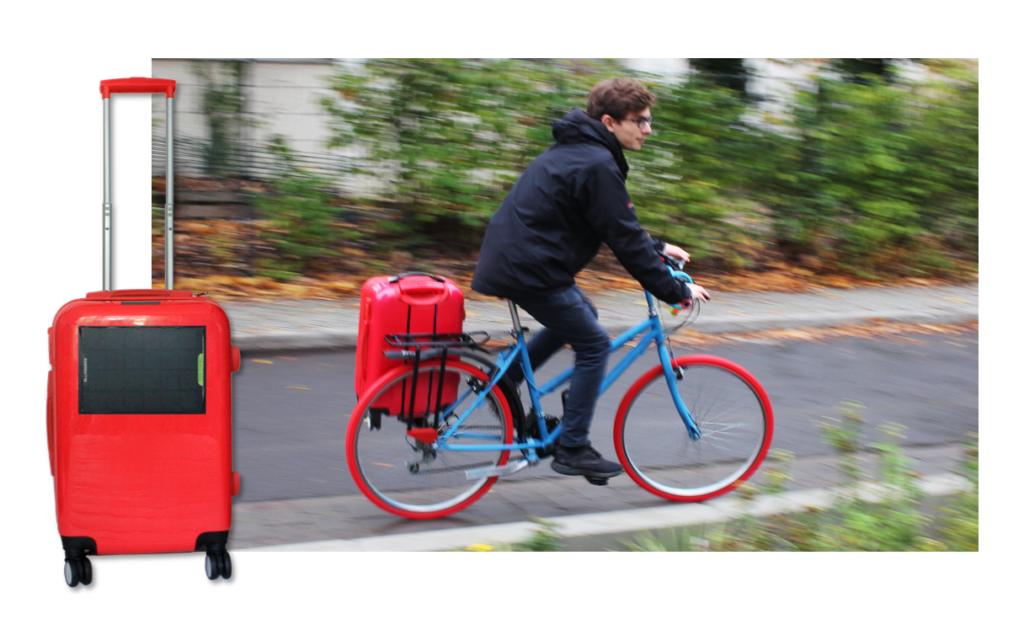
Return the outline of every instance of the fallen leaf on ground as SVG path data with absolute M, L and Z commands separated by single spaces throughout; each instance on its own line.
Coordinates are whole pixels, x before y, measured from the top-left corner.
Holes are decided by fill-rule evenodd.
M 738 342 L 792 340 L 824 340 L 848 338 L 858 338 L 874 340 L 881 338 L 892 339 L 901 334 L 920 335 L 943 334 L 955 334 L 978 331 L 979 324 L 977 320 L 955 324 L 911 324 L 896 322 L 879 321 L 875 323 L 792 330 L 772 330 L 742 333 L 718 334 L 703 334 L 691 329 L 686 329 L 673 335 L 673 341 L 688 347 L 704 347 Z M 964 337 L 957 339 L 968 343 L 977 344 L 976 340 Z
M 469 287 L 476 265 L 474 254 L 453 258 L 431 254 L 424 258 L 413 258 L 407 254 L 396 254 L 389 258 L 368 251 L 360 241 L 339 243 L 337 257 L 307 271 L 305 276 L 289 282 L 280 282 L 252 274 L 257 269 L 247 265 L 253 243 L 268 226 L 264 220 L 240 223 L 229 220 L 205 220 L 178 220 L 175 225 L 178 254 L 176 265 L 176 285 L 180 290 L 206 291 L 213 300 L 271 301 L 284 298 L 334 300 L 359 297 L 362 284 L 371 277 L 417 270 L 443 275 L 458 286 L 468 300 L 493 302 L 495 298 L 473 292 Z M 960 279 L 894 277 L 887 281 L 835 274 L 819 274 L 799 265 L 779 260 L 762 263 L 758 272 L 747 270 L 724 270 L 700 267 L 698 258 L 686 268 L 696 282 L 712 292 L 806 292 L 822 288 L 845 289 L 870 286 L 908 287 L 951 285 L 977 281 L 977 273 L 964 268 L 958 272 Z M 640 286 L 621 266 L 609 249 L 603 248 L 588 267 L 577 276 L 578 286 L 591 293 L 623 292 L 642 293 Z M 154 276 L 152 282 L 154 288 L 163 289 L 163 228 L 155 228 L 152 240 Z M 196 181 L 197 190 L 248 190 L 259 193 L 266 191 L 260 182 Z

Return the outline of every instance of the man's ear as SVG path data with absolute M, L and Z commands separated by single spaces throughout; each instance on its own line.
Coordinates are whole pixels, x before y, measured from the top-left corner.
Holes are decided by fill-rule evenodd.
M 612 131 L 612 122 L 615 121 L 613 117 L 608 114 L 603 114 L 600 120 L 606 127 L 610 131 Z

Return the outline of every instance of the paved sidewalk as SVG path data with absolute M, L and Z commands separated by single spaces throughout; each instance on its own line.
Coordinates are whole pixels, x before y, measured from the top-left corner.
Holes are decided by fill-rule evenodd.
M 697 504 L 666 504 L 656 508 L 644 508 L 571 515 L 547 520 L 554 523 L 564 551 L 591 551 L 622 550 L 623 545 L 636 542 L 637 536 L 647 532 L 684 527 L 702 529 L 709 525 L 728 523 L 747 513 L 756 517 L 803 512 L 811 508 L 828 509 L 835 505 L 841 488 L 820 488 L 786 492 L 776 495 L 759 495 L 747 505 L 735 497 L 719 499 Z M 257 551 L 302 552 L 335 551 L 399 551 L 416 552 L 461 550 L 477 548 L 482 545 L 492 548 L 526 541 L 540 526 L 531 520 L 500 524 L 348 539 L 334 539 L 251 548 Z M 971 485 L 967 479 L 954 472 L 922 477 L 919 484 L 924 497 L 941 498 L 969 489 Z M 862 483 L 858 495 L 867 501 L 880 501 L 885 490 L 877 483 Z
M 500 481 L 485 497 L 466 510 L 441 520 L 413 522 L 385 513 L 361 495 L 235 504 L 230 548 L 264 548 L 306 550 L 397 550 L 446 549 L 474 542 L 500 541 L 529 534 L 531 527 L 524 519 L 539 517 L 569 522 L 569 533 L 578 540 L 608 532 L 645 529 L 664 526 L 669 518 L 676 520 L 734 504 L 734 493 L 713 504 L 685 504 L 686 510 L 646 492 L 623 476 L 598 489 L 579 478 L 567 478 L 544 471 L 527 479 Z M 971 284 L 960 286 L 846 289 L 822 289 L 807 293 L 714 294 L 691 330 L 710 334 L 865 323 L 875 320 L 929 324 L 954 323 L 978 319 L 979 286 Z M 357 335 L 358 299 L 340 300 L 296 300 L 267 303 L 231 302 L 223 304 L 232 323 L 233 342 L 246 352 L 278 350 L 355 348 Z M 613 336 L 643 320 L 646 308 L 642 291 L 589 294 L 599 309 L 602 323 Z M 958 445 L 938 445 L 904 450 L 916 461 L 915 470 L 942 483 L 959 462 L 960 450 Z M 504 301 L 467 301 L 466 331 L 486 330 L 494 338 L 504 338 L 511 323 Z M 839 475 L 832 458 L 800 458 L 793 467 L 793 490 L 808 493 L 829 486 Z M 536 327 L 536 322 L 521 312 L 524 325 Z M 755 483 L 764 477 L 763 469 L 754 477 Z M 639 513 L 623 516 L 626 509 Z
M 978 318 L 979 289 L 976 283 L 962 286 L 840 289 L 821 289 L 806 293 L 715 293 L 711 302 L 703 306 L 692 330 L 708 334 L 808 327 L 822 327 L 882 320 L 909 323 L 955 323 Z M 359 303 L 355 298 L 338 300 L 283 300 L 272 302 L 227 302 L 223 304 L 232 324 L 233 343 L 246 352 L 278 350 L 354 348 L 356 344 Z M 601 322 L 613 336 L 643 320 L 646 307 L 642 290 L 631 292 L 588 293 L 600 311 Z M 489 301 L 466 301 L 466 331 L 485 330 L 495 338 L 504 338 L 511 324 L 507 303 L 496 299 Z M 522 323 L 528 327 L 537 325 L 530 316 L 521 311 Z
M 412 521 L 386 513 L 360 494 L 355 495 L 234 504 L 229 549 L 268 548 L 284 551 L 416 551 L 447 550 L 480 542 L 492 544 L 523 539 L 535 527 L 527 520 L 534 517 L 549 519 L 570 528 L 569 534 L 578 542 L 587 535 L 595 539 L 608 534 L 623 534 L 624 539 L 641 530 L 700 522 L 715 522 L 737 511 L 738 498 L 735 492 L 701 504 L 677 504 L 646 492 L 624 474 L 611 480 L 607 486 L 597 487 L 580 478 L 561 476 L 541 469 L 526 479 L 499 481 L 479 502 L 449 517 L 425 521 Z M 795 459 L 786 472 L 793 478 L 783 498 L 804 502 L 806 496 L 821 497 L 824 490 L 840 482 L 842 477 L 835 455 L 823 455 Z M 912 446 L 903 449 L 926 484 L 946 484 L 954 476 L 962 460 L 962 446 L 954 444 Z M 868 469 L 867 480 L 879 480 L 877 456 L 863 452 L 861 465 Z M 751 482 L 763 485 L 774 462 L 769 459 L 754 476 Z

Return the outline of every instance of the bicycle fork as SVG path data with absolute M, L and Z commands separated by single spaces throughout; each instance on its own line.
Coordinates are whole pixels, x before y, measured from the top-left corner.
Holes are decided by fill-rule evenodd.
M 657 322 L 661 331 L 658 335 L 656 343 L 665 378 L 673 401 L 691 439 L 695 441 L 701 439 L 701 434 L 689 410 L 681 397 L 675 381 L 683 379 L 683 370 L 672 367 L 673 358 L 669 336 L 664 332 L 664 327 L 662 323 L 660 307 L 655 308 L 651 293 L 646 293 L 650 310 L 655 311 L 657 316 Z

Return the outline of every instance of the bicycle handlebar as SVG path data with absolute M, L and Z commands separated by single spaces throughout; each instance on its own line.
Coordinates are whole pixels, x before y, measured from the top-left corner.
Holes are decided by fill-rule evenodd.
M 673 269 L 677 271 L 681 271 L 685 263 L 685 261 L 678 259 L 662 254 L 661 258 L 666 265 Z
M 663 254 L 661 256 L 662 261 L 668 266 L 673 277 L 677 278 L 681 278 L 690 283 L 693 282 L 689 275 L 682 271 L 685 261 L 679 260 Z

